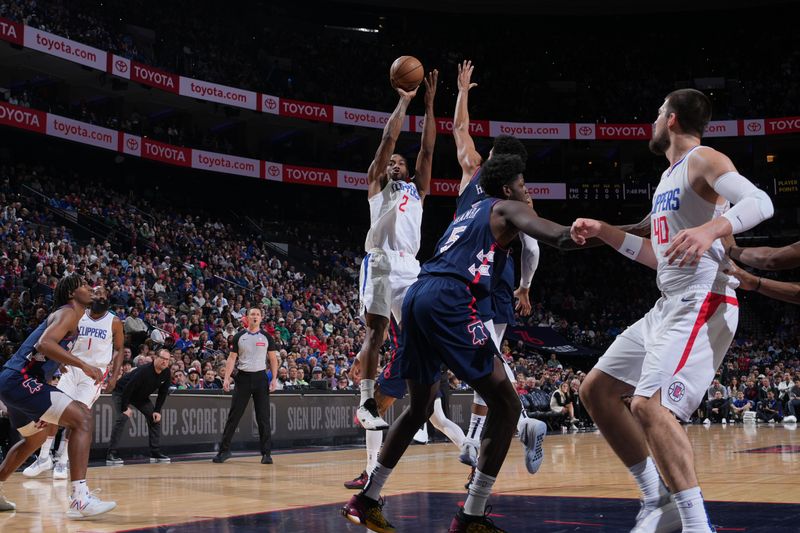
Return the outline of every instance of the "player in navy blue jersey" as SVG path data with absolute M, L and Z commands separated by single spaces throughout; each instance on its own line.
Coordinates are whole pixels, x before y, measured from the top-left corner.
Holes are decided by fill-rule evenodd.
M 103 378 L 103 372 L 69 353 L 77 334 L 78 323 L 93 299 L 91 288 L 78 276 L 74 274 L 61 279 L 55 288 L 53 311 L 29 336 L 5 365 L 0 373 L 0 399 L 6 405 L 10 420 L 22 438 L 8 453 L 0 466 L 0 511 L 12 511 L 17 507 L 2 496 L 2 485 L 11 475 L 33 452 L 41 447 L 47 435 L 43 430 L 48 423 L 70 428 L 71 434 L 68 450 L 72 488 L 67 514 L 69 518 L 79 519 L 106 513 L 117 506 L 114 501 L 102 501 L 89 491 L 85 480 L 92 435 L 92 413 L 83 405 L 48 383 L 60 364 L 75 366 L 99 384 Z
M 509 447 L 520 412 L 520 402 L 498 356 L 499 352 L 482 317 L 491 314 L 492 276 L 502 271 L 506 257 L 505 248 L 522 232 L 555 246 L 570 229 L 539 217 L 526 203 L 529 197 L 523 177 L 524 164 L 518 156 L 495 155 L 482 166 L 480 183 L 489 197 L 477 203 L 453 221 L 436 247 L 434 257 L 423 265 L 419 278 L 409 290 L 402 307 L 403 324 L 400 346 L 401 373 L 407 381 L 410 395 L 410 406 L 392 425 L 376 466 L 364 490 L 353 497 L 342 510 L 347 519 L 376 531 L 390 532 L 395 530 L 383 516 L 378 499 L 383 486 L 419 427 L 429 416 L 440 385 L 440 366 L 442 362 L 484 398 L 491 414 L 487 421 L 477 469 L 470 485 L 464 508 L 457 513 L 450 528 L 451 532 L 461 532 L 474 525 L 481 525 L 484 531 L 499 531 L 484 514 L 486 502 Z

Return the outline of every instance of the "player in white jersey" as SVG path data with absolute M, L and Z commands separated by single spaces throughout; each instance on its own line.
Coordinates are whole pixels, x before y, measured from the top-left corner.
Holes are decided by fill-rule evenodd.
M 77 337 L 70 353 L 90 365 L 100 368 L 107 381 L 97 384 L 82 372 L 67 368 L 59 380 L 58 388 L 73 399 L 91 409 L 102 391 L 109 392 L 115 387 L 121 365 L 124 346 L 124 335 L 122 323 L 109 309 L 108 295 L 104 286 L 98 286 L 93 289 L 94 297 L 91 307 L 86 310 L 79 323 Z M 68 479 L 68 464 L 66 454 L 70 430 L 65 430 L 55 457 L 51 459 L 50 452 L 58 426 L 52 425 L 48 430 L 48 436 L 39 453 L 38 459 L 22 473 L 29 477 L 33 477 L 53 467 L 53 479 Z
M 636 521 L 635 532 L 667 532 L 682 529 L 683 533 L 712 531 L 698 484 L 690 441 L 676 418 L 687 420 L 700 403 L 708 386 L 732 341 L 738 322 L 738 306 L 734 290 L 738 283 L 724 272 L 728 265 L 720 239 L 748 230 L 772 216 L 773 208 L 770 198 L 737 172 L 729 158 L 714 149 L 700 145 L 703 131 L 711 116 L 711 104 L 702 92 L 683 88 L 667 95 L 654 124 L 650 148 L 656 154 L 665 154 L 670 163 L 654 195 L 651 213 L 651 240 L 634 236 L 597 220 L 577 219 L 572 228 L 573 239 L 579 244 L 596 236 L 624 255 L 656 270 L 662 296 L 644 317 L 618 336 L 582 384 L 580 397 L 609 444 L 634 476 L 642 493 L 642 506 Z M 633 395 L 629 411 L 621 398 Z
M 383 131 L 382 141 L 368 170 L 368 196 L 371 226 L 365 241 L 366 255 L 362 262 L 359 280 L 359 290 L 361 309 L 366 326 L 366 337 L 359 354 L 357 371 L 361 377 L 360 386 L 361 398 L 356 417 L 366 430 L 381 430 L 389 427 L 380 414 L 374 395 L 380 348 L 384 342 L 391 315 L 399 323 L 401 319 L 400 311 L 406 291 L 416 281 L 420 267 L 416 257 L 420 245 L 423 202 L 429 191 L 436 130 L 433 106 L 439 71 L 434 70 L 425 77 L 425 109 L 421 147 L 416 163 L 415 176 L 410 180 L 406 158 L 393 152 L 403 124 L 408 106 L 418 90 L 408 91 L 396 88 L 400 98 Z

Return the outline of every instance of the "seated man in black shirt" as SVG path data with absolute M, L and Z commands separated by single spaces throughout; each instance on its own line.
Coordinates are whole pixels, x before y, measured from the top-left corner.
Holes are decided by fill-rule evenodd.
M 147 419 L 149 434 L 150 462 L 168 463 L 171 459 L 163 454 L 159 449 L 161 430 L 161 409 L 169 392 L 171 381 L 171 373 L 169 369 L 170 359 L 170 352 L 165 349 L 160 349 L 152 363 L 140 367 L 122 376 L 119 380 L 112 394 L 115 410 L 117 416 L 110 440 L 106 463 L 108 465 L 122 465 L 123 461 L 119 457 L 117 453 L 118 443 L 132 413 L 131 406 L 136 407 Z M 155 406 L 151 402 L 149 398 L 155 391 L 159 391 Z

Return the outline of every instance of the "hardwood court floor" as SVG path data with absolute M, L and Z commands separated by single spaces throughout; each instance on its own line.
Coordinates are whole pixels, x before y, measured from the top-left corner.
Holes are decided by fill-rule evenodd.
M 217 524 L 207 519 L 259 513 L 277 510 L 310 516 L 314 509 L 298 509 L 329 504 L 341 504 L 353 494 L 341 485 L 364 469 L 364 450 L 358 449 L 306 453 L 274 454 L 275 465 L 261 465 L 257 456 L 234 458 L 219 466 L 208 459 L 161 465 L 147 464 L 90 468 L 89 475 L 90 488 L 102 488 L 101 496 L 118 501 L 118 509 L 93 521 L 76 522 L 65 519 L 68 482 L 54 482 L 48 475 L 32 480 L 15 473 L 4 488 L 9 499 L 17 503 L 17 513 L 0 513 L 0 532 L 107 532 L 195 522 L 180 530 L 195 531 L 203 524 Z M 691 426 L 687 429 L 695 450 L 698 473 L 706 500 L 767 503 L 800 503 L 797 476 L 800 472 L 800 434 L 782 426 L 743 427 L 739 426 Z M 630 477 L 598 432 L 547 436 L 545 460 L 539 474 L 530 477 L 523 467 L 521 445 L 515 441 L 494 490 L 504 497 L 535 496 L 560 497 L 637 498 L 638 493 Z M 385 514 L 394 519 L 391 495 L 414 493 L 464 493 L 463 485 L 469 470 L 458 462 L 456 450 L 450 443 L 411 447 L 393 474 L 384 493 L 389 499 Z M 261 526 L 260 531 L 366 531 L 348 524 L 335 513 L 335 507 L 325 507 L 323 519 L 307 529 L 284 522 L 284 527 Z M 425 527 L 424 512 L 451 517 L 455 501 L 464 497 L 454 494 L 447 506 L 427 505 L 428 510 L 418 509 L 421 523 L 414 533 L 436 530 Z M 204 527 L 204 531 L 239 531 L 233 523 L 222 527 Z M 570 524 L 568 504 L 559 514 L 564 524 Z M 515 531 L 533 530 L 525 525 L 513 529 L 500 518 L 498 523 Z M 576 528 L 570 530 L 610 531 L 619 529 Z M 798 512 L 799 505 L 780 508 Z M 800 515 L 795 522 L 800 530 Z

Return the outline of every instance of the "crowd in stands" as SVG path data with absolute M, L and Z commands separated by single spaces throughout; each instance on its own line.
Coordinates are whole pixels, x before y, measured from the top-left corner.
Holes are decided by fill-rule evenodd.
M 651 121 L 666 87 L 693 86 L 710 91 L 717 119 L 794 115 L 800 90 L 800 57 L 792 28 L 770 23 L 771 31 L 764 31 L 757 21 L 768 13 L 755 11 L 690 15 L 676 14 L 681 19 L 681 48 L 692 53 L 677 53 L 671 44 L 677 37 L 673 26 L 653 23 L 669 15 L 606 16 L 588 31 L 573 18 L 532 15 L 509 16 L 387 12 L 381 19 L 371 11 L 343 13 L 338 6 L 316 5 L 312 14 L 303 6 L 256 4 L 252 7 L 220 10 L 216 4 L 180 1 L 154 4 L 141 0 L 119 4 L 112 2 L 11 0 L 0 5 L 0 15 L 183 75 L 290 98 L 357 107 L 388 110 L 394 107 L 394 96 L 382 82 L 393 58 L 406 52 L 418 55 L 428 67 L 455 74 L 457 62 L 469 57 L 477 64 L 475 79 L 482 88 L 471 104 L 475 118 L 526 121 L 568 121 L 633 122 Z M 455 93 L 454 76 L 443 76 L 442 105 L 451 110 Z M 726 27 L 727 39 L 718 39 L 707 31 L 706 21 L 710 16 Z M 359 24 L 379 31 L 365 33 L 340 29 Z M 585 50 L 601 50 L 608 60 L 600 62 Z M 526 83 L 519 83 L 519 72 L 525 72 Z M 758 35 L 758 47 L 752 46 L 755 31 Z M 473 38 L 479 26 L 483 39 Z M 510 97 L 516 105 L 505 105 Z
M 126 337 L 125 370 L 151 362 L 155 349 L 162 345 L 173 353 L 171 368 L 174 390 L 221 389 L 230 338 L 237 332 L 250 305 L 264 308 L 264 329 L 279 343 L 279 390 L 299 390 L 315 385 L 334 390 L 355 390 L 351 367 L 366 333 L 355 315 L 358 309 L 356 282 L 364 228 L 339 233 L 335 227 L 315 223 L 277 224 L 277 235 L 308 251 L 310 259 L 302 264 L 278 255 L 262 234 L 240 226 L 217 211 L 183 208 L 177 198 L 149 200 L 106 177 L 88 178 L 60 170 L 17 163 L 0 166 L 0 359 L 7 358 L 49 312 L 52 291 L 59 278 L 76 271 L 107 287 L 113 312 L 123 321 Z M 625 327 L 640 317 L 658 297 L 650 272 L 605 250 L 561 253 L 544 248 L 532 291 L 533 314 L 517 318 L 524 324 L 554 328 L 572 342 L 602 352 Z M 704 404 L 697 414 L 698 420 L 736 420 L 740 414 L 736 397 L 740 391 L 761 420 L 779 420 L 799 407 L 796 389 L 789 387 L 800 371 L 796 309 L 743 295 L 742 316 L 757 311 L 760 321 L 742 321 L 738 336 L 718 374 L 723 402 Z M 561 360 L 554 354 L 539 354 L 522 344 L 505 341 L 502 352 L 517 376 L 516 386 L 527 412 L 546 419 L 554 429 L 591 425 L 591 421 L 579 401 L 578 392 L 592 361 Z M 101 223 L 109 238 L 76 235 L 81 228 L 68 221 L 92 219 Z M 460 390 L 466 386 L 451 375 L 450 388 Z M 710 391 L 709 403 L 719 399 Z

